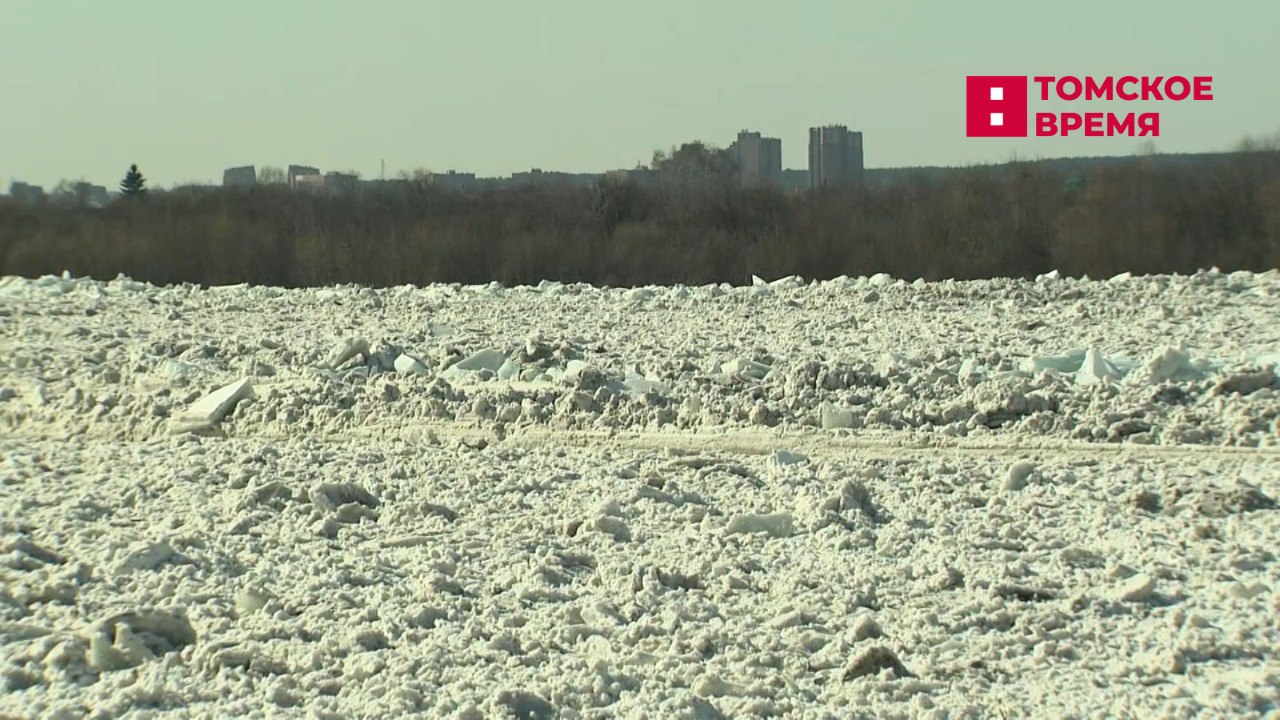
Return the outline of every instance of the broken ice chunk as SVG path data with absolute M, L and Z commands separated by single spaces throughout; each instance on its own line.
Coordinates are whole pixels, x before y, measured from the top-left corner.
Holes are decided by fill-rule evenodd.
M 722 364 L 719 368 L 723 374 L 740 376 L 757 380 L 762 380 L 770 370 L 769 366 L 750 360 L 742 358 L 738 358 Z
M 254 397 L 251 381 L 245 377 L 201 398 L 175 419 L 173 429 L 175 433 L 199 431 L 211 429 L 233 410 L 237 403 L 242 400 Z
M 395 359 L 393 367 L 397 373 L 406 374 L 427 374 L 429 371 L 420 361 L 406 354 L 401 354 Z
M 730 521 L 726 529 L 726 534 L 765 534 L 777 538 L 790 537 L 794 531 L 794 521 L 791 513 L 781 512 L 764 514 L 745 514 L 735 515 Z
M 487 370 L 494 373 L 498 372 L 506 360 L 506 355 L 500 350 L 493 348 L 487 348 L 479 351 L 453 365 L 449 370 L 464 371 L 477 371 Z
M 1146 378 L 1149 383 L 1156 384 L 1169 380 L 1185 372 L 1194 372 L 1189 356 L 1184 350 L 1164 345 L 1149 358 L 1144 367 Z
M 1095 348 L 1089 348 L 1086 352 L 1083 363 L 1076 374 L 1076 383 L 1080 385 L 1087 385 L 1107 382 L 1120 377 L 1121 371 Z
M 368 358 L 370 354 L 370 349 L 368 341 L 361 337 L 353 336 L 344 339 L 337 343 L 331 351 L 325 363 L 328 368 L 336 369 L 358 355 Z

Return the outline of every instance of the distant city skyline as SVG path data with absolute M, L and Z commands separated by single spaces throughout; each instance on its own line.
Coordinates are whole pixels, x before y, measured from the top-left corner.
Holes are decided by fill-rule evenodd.
M 307 164 L 377 179 L 385 159 L 388 178 L 420 168 L 498 177 L 535 169 L 598 173 L 648 163 L 653 152 L 696 140 L 727 148 L 745 127 L 782 140 L 782 168 L 806 169 L 809 127 L 841 124 L 864 133 L 866 168 L 992 163 L 1021 158 L 1130 154 L 1142 147 L 1146 138 L 965 139 L 964 76 L 982 74 L 1213 75 L 1213 102 L 1158 106 L 1164 117 L 1155 149 L 1167 153 L 1228 151 L 1246 136 L 1270 136 L 1280 129 L 1280 94 L 1272 78 L 1280 53 L 1270 35 L 1280 23 L 1280 4 L 1250 4 L 1249 9 L 1176 2 L 1085 2 L 1042 9 L 1019 2 L 886 4 L 874 7 L 834 0 L 780 4 L 750 1 L 689 3 L 666 0 L 628 5 L 569 0 L 482 6 L 460 2 L 227 1 L 211 6 L 140 0 L 119 4 L 66 0 L 9 6 L 1 31 L 0 183 L 13 179 L 51 188 L 62 178 L 115 187 L 131 163 L 137 163 L 154 187 L 219 182 L 228 167 Z

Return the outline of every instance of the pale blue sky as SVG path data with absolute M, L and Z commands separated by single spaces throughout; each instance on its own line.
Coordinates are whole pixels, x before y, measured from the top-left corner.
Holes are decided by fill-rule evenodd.
M 158 185 L 219 180 L 225 166 L 300 163 L 376 177 L 384 157 L 388 176 L 418 167 L 502 175 L 533 168 L 596 172 L 648 162 L 653 150 L 696 138 L 724 146 L 744 127 L 782 138 L 785 167 L 806 168 L 808 126 L 841 122 L 864 132 L 868 167 L 1003 161 L 1012 157 L 1126 154 L 1138 149 L 1139 139 L 965 139 L 963 77 L 969 74 L 1210 74 L 1217 99 L 1209 103 L 1115 104 L 1114 110 L 1158 109 L 1164 112 L 1160 152 L 1229 150 L 1244 135 L 1274 134 L 1280 127 L 1280 2 L 925 2 L 610 0 L 439 1 L 235 0 L 204 2 L 169 0 L 0 0 L 0 183 L 13 178 L 50 186 L 61 178 L 83 178 L 114 186 L 132 161 Z

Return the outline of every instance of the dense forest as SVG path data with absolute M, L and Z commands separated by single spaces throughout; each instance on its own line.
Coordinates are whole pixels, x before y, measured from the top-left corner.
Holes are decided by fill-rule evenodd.
M 246 190 L 194 189 L 149 192 L 94 209 L 73 204 L 0 202 L 0 274 L 35 275 L 63 272 L 111 279 L 120 273 L 155 283 L 314 285 L 352 283 L 379 286 L 436 282 L 534 284 L 543 279 L 621 286 L 676 283 L 747 282 L 751 276 L 820 278 L 887 272 L 897 277 L 934 279 L 1030 276 L 1057 268 L 1065 274 L 1103 277 L 1118 273 L 1185 273 L 1208 267 L 1261 270 L 1280 266 L 1280 152 L 1270 150 L 1199 156 L 1142 156 L 1104 163 L 1021 162 L 938 171 L 894 171 L 892 177 L 828 191 L 742 190 L 722 171 L 666 161 L 647 181 L 607 175 L 593 186 L 535 185 L 459 192 L 409 180 L 337 197 L 266 185 Z

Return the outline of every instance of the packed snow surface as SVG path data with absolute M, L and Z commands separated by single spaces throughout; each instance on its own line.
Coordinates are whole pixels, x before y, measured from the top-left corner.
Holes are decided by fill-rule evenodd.
M 576 285 L 300 289 L 174 286 L 57 277 L 0 279 L 0 717 L 235 716 L 532 718 L 1274 716 L 1280 709 L 1280 564 L 1280 398 L 1280 276 L 1209 271 L 1187 276 L 909 283 L 883 275 L 818 282 L 754 279 L 750 285 L 613 289 Z

